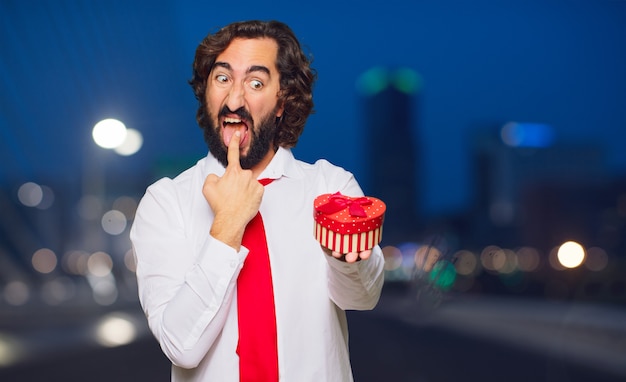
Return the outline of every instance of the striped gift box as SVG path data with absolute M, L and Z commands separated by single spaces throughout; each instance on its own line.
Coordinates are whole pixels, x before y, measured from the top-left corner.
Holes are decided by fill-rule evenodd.
M 315 236 L 322 246 L 341 253 L 358 252 L 370 249 L 379 243 L 382 239 L 382 229 L 386 206 L 381 200 L 371 197 L 349 197 L 337 192 L 333 194 L 324 194 L 317 197 L 314 202 Z

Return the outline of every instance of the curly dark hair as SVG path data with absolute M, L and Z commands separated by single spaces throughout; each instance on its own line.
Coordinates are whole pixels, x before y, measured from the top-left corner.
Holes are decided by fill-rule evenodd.
M 217 56 L 227 49 L 233 39 L 238 38 L 272 38 L 277 42 L 278 46 L 277 60 L 276 64 L 280 75 L 280 90 L 278 102 L 284 104 L 284 111 L 278 124 L 274 142 L 275 146 L 294 147 L 303 131 L 308 116 L 313 113 L 313 98 L 312 93 L 313 85 L 317 77 L 315 70 L 310 66 L 311 61 L 304 53 L 299 42 L 291 29 L 284 23 L 277 21 L 263 21 L 253 20 L 233 23 L 219 29 L 216 33 L 207 35 L 197 48 L 193 65 L 193 75 L 189 82 L 199 103 L 196 118 L 198 125 L 203 129 L 207 129 L 210 123 L 205 98 L 208 76 L 211 71 Z

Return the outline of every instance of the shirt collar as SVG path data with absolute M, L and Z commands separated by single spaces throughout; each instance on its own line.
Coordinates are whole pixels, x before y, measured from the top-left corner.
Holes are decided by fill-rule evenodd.
M 301 169 L 297 165 L 296 160 L 291 150 L 283 147 L 279 147 L 273 158 L 265 169 L 260 174 L 259 179 L 265 178 L 276 179 L 280 178 L 283 176 L 293 178 L 299 178 L 303 176 Z M 209 152 L 206 158 L 204 169 L 205 176 L 211 173 L 222 176 L 225 171 L 225 167 Z

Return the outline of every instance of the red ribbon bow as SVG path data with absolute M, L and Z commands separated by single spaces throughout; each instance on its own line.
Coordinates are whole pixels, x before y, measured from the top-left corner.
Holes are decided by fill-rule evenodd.
M 348 207 L 351 216 L 360 217 L 366 217 L 367 215 L 363 207 L 365 205 L 371 205 L 372 201 L 365 197 L 359 197 L 355 198 L 342 195 L 339 191 L 330 196 L 328 202 L 318 207 L 317 206 L 317 211 L 327 214 L 333 214 Z

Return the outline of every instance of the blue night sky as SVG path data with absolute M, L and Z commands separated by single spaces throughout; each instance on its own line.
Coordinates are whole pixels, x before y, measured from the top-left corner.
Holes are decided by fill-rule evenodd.
M 323 157 L 354 172 L 358 179 L 369 181 L 363 158 L 372 149 L 364 146 L 363 118 L 367 118 L 356 85 L 360 75 L 372 67 L 409 68 L 420 74 L 421 86 L 415 97 L 415 117 L 410 130 L 413 136 L 397 138 L 414 140 L 419 159 L 417 176 L 421 190 L 419 203 L 426 213 L 440 214 L 466 209 L 473 199 L 472 137 L 511 121 L 545 123 L 554 127 L 557 144 L 592 145 L 603 148 L 607 173 L 624 177 L 626 166 L 626 1 L 612 0 L 563 1 L 547 0 L 478 1 L 447 0 L 339 2 L 317 1 L 308 10 L 292 1 L 255 2 L 163 1 L 0 1 L 0 37 L 2 57 L 0 65 L 0 183 L 12 185 L 27 181 L 71 183 L 81 179 L 86 161 L 97 159 L 115 178 L 126 179 L 162 174 L 163 163 L 192 163 L 207 152 L 195 119 L 196 102 L 187 83 L 196 45 L 208 32 L 231 21 L 247 19 L 276 19 L 289 23 L 313 57 L 320 78 L 315 89 L 316 111 L 294 153 L 308 162 Z M 144 135 L 144 148 L 132 157 L 117 157 L 94 146 L 90 134 L 95 122 L 108 117 L 118 118 Z M 394 126 L 384 127 L 394 135 Z

